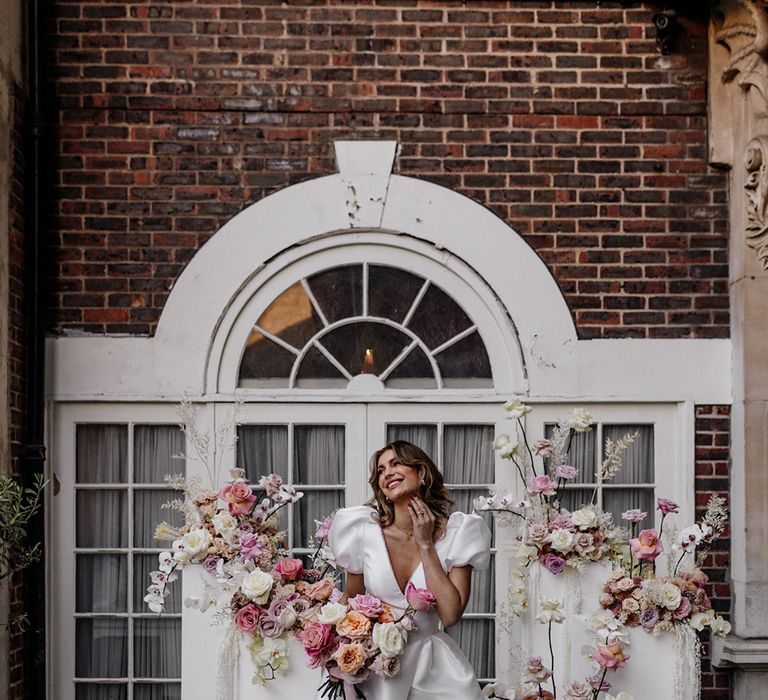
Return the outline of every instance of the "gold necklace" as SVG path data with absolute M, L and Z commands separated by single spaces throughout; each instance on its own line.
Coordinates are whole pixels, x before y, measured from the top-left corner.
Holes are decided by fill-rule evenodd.
M 392 523 L 394 527 L 395 527 L 399 530 L 404 533 L 409 537 L 413 537 L 413 531 L 412 529 L 410 530 L 403 528 L 398 525 L 393 521 Z

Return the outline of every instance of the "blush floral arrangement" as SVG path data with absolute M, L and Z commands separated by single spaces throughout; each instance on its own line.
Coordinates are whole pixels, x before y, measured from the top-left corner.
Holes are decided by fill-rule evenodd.
M 352 597 L 346 605 L 334 600 L 327 603 L 314 615 L 313 619 L 299 634 L 311 667 L 324 667 L 328 675 L 319 689 L 322 697 L 334 700 L 345 696 L 345 685 L 354 689 L 355 697 L 365 698 L 359 685 L 373 673 L 385 679 L 392 678 L 400 672 L 400 659 L 408 639 L 408 633 L 417 628 L 413 618 L 415 613 L 429 610 L 435 603 L 434 595 L 427 589 L 418 588 L 409 582 L 405 592 L 409 607 L 396 619 L 393 609 L 374 596 L 363 594 Z
M 491 512 L 507 524 L 517 522 L 519 534 L 512 546 L 509 601 L 512 612 L 520 616 L 528 607 L 526 581 L 531 562 L 536 562 L 553 574 L 560 575 L 568 566 L 582 572 L 587 563 L 618 556 L 624 539 L 622 530 L 613 523 L 612 514 L 601 511 L 596 504 L 597 486 L 593 490 L 590 501 L 571 512 L 562 506 L 563 492 L 578 475 L 577 468 L 566 463 L 574 434 L 591 431 L 593 422 L 592 416 L 582 408 L 575 408 L 553 428 L 550 438 L 529 443 L 523 420 L 532 409 L 518 397 L 504 404 L 505 417 L 516 422 L 515 434 L 501 434 L 494 440 L 493 447 L 502 458 L 512 463 L 526 493 L 526 499 L 517 499 L 512 493 L 480 497 L 473 503 L 475 512 Z M 599 467 L 596 484 L 603 483 L 615 477 L 621 467 L 622 455 L 637 437 L 636 433 L 625 435 L 617 441 L 606 440 L 603 460 Z
M 680 530 L 670 524 L 665 530 L 666 516 L 680 512 L 677 504 L 665 498 L 658 499 L 657 508 L 661 513 L 660 535 L 654 528 L 641 530 L 628 540 L 628 560 L 622 568 L 615 569 L 603 588 L 599 603 L 627 627 L 640 627 L 655 635 L 671 631 L 678 625 L 688 625 L 699 632 L 708 627 L 713 634 L 725 637 L 730 631 L 730 623 L 716 614 L 704 587 L 709 577 L 699 568 L 708 547 L 723 533 L 727 517 L 724 499 L 714 494 L 710 499 L 702 521 Z M 623 514 L 624 519 L 630 522 L 634 533 L 649 514 L 634 509 Z M 668 554 L 667 575 L 657 576 L 655 561 L 665 550 Z

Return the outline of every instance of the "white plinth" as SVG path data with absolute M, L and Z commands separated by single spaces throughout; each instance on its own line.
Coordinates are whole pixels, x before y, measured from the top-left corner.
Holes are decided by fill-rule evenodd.
M 182 697 L 186 700 L 216 700 L 217 693 L 218 653 L 227 631 L 224 627 L 212 624 L 213 610 L 201 614 L 200 610 L 184 608 L 182 614 Z M 253 666 L 245 644 L 241 642 L 239 663 L 234 672 L 237 680 L 234 700 L 310 700 L 321 682 L 321 672 L 317 669 L 309 669 L 304 662 L 304 653 L 298 642 L 291 640 L 289 644 L 289 668 L 274 681 L 264 687 L 252 684 Z M 204 571 L 199 566 L 192 566 L 182 572 L 183 598 L 202 592 Z
M 530 609 L 526 616 L 524 627 L 529 655 L 540 656 L 545 666 L 551 664 L 548 637 L 548 626 L 535 620 L 541 597 L 555 598 L 563 602 L 567 617 L 563 624 L 552 624 L 552 645 L 555 659 L 554 668 L 559 698 L 564 694 L 564 689 L 572 680 L 581 681 L 597 672 L 582 653 L 582 647 L 596 645 L 586 619 L 600 608 L 598 601 L 601 590 L 611 571 L 610 565 L 595 563 L 587 566 L 583 574 L 567 570 L 556 577 L 541 567 L 532 577 Z M 687 627 L 683 639 L 676 639 L 676 632 L 655 636 L 638 627 L 626 629 L 629 633 L 628 653 L 630 658 L 626 666 L 614 672 L 609 670 L 605 678 L 613 685 L 612 693 L 627 692 L 637 700 L 661 699 L 666 700 L 698 700 L 700 683 L 695 663 L 696 648 L 694 631 Z

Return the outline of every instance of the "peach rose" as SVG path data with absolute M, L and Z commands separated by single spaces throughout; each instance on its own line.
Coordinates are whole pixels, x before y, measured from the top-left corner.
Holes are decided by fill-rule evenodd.
M 346 614 L 344 618 L 337 626 L 337 634 L 341 636 L 345 636 L 352 639 L 365 637 L 369 634 L 371 627 L 371 622 L 367 616 L 359 612 L 351 611 Z M 354 671 L 349 672 L 354 674 Z
M 382 609 L 379 614 L 377 622 L 380 623 L 390 623 L 394 622 L 394 618 L 393 609 L 388 605 L 382 603 Z
M 354 674 L 363 667 L 366 660 L 366 655 L 361 645 L 356 643 L 342 644 L 334 656 L 339 668 L 343 673 L 350 674 Z
M 306 592 L 307 597 L 314 601 L 327 601 L 333 591 L 334 586 L 332 581 L 328 579 L 323 579 L 308 586 Z
M 228 509 L 231 515 L 245 515 L 250 514 L 257 499 L 253 493 L 250 485 L 244 482 L 236 482 L 222 488 L 219 493 L 220 498 L 228 504 Z

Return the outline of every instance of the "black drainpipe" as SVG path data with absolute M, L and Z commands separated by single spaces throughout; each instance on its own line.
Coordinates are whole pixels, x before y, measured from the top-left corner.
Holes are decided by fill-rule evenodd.
M 45 364 L 44 279 L 45 274 L 41 222 L 42 199 L 41 192 L 41 141 L 42 119 L 40 68 L 42 54 L 40 45 L 41 33 L 40 0 L 27 0 L 27 84 L 25 112 L 24 185 L 25 202 L 24 223 L 24 348 L 26 356 L 24 410 L 20 464 L 22 479 L 28 486 L 36 474 L 45 472 L 44 422 L 45 416 L 45 397 L 44 368 Z M 45 657 L 46 620 L 45 595 L 46 570 L 43 551 L 42 559 L 24 573 L 23 604 L 30 621 L 24 642 L 24 676 L 25 698 L 46 698 Z M 42 509 L 29 525 L 29 541 L 45 543 L 45 518 Z M 46 500 L 51 491 L 46 488 Z

